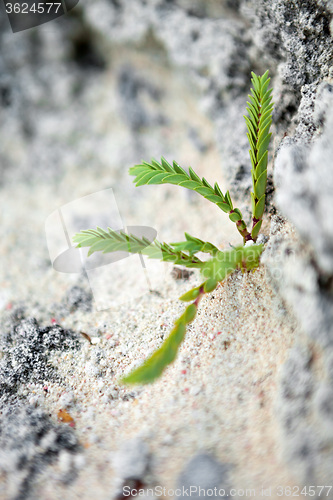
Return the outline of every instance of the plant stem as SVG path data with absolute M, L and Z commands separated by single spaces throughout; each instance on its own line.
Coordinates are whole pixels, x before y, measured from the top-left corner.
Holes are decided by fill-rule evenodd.
M 194 300 L 193 304 L 197 307 L 198 307 L 199 303 L 203 296 L 204 294 L 205 296 L 204 288 L 202 285 L 199 290 L 199 294 L 195 300 Z
M 248 232 L 247 227 L 243 219 L 241 219 L 235 222 L 238 231 L 241 235 L 243 237 L 244 243 L 247 241 L 254 241 L 251 235 L 252 234 Z M 235 210 L 232 209 L 229 213 L 230 214 L 235 213 Z

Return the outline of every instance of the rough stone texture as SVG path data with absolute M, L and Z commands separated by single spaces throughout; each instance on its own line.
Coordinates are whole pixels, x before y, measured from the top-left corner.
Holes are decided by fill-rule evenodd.
M 7 497 L 19 499 L 24 488 L 37 487 L 37 474 L 53 461 L 59 465 L 60 482 L 71 479 L 77 442 L 74 431 L 57 426 L 35 406 L 63 407 L 81 413 L 71 385 L 72 370 L 82 374 L 79 391 L 85 395 L 85 383 L 96 390 L 80 430 L 87 456 L 93 447 L 100 458 L 98 475 L 108 461 L 103 438 L 95 435 L 101 404 L 113 430 L 117 425 L 117 417 L 140 396 L 114 384 L 112 362 L 119 364 L 142 351 L 134 345 L 119 346 L 119 340 L 108 323 L 89 317 L 92 304 L 86 281 L 53 277 L 42 234 L 45 218 L 56 208 L 87 193 L 117 184 L 119 191 L 119 206 L 129 219 L 144 211 L 146 206 L 167 202 L 170 192 L 145 202 L 146 190 L 138 192 L 128 186 L 127 167 L 141 159 L 162 154 L 202 166 L 202 174 L 213 180 L 215 173 L 223 173 L 247 218 L 249 213 L 245 196 L 252 183 L 243 115 L 251 69 L 261 73 L 268 67 L 273 78 L 275 104 L 272 152 L 277 158 L 270 162 L 270 189 L 268 203 L 272 216 L 270 236 L 263 259 L 271 285 L 277 294 L 275 315 L 297 318 L 297 327 L 289 332 L 298 339 L 283 366 L 276 392 L 275 422 L 281 430 L 279 440 L 285 469 L 291 465 L 295 480 L 303 484 L 330 484 L 333 461 L 332 395 L 333 381 L 333 202 L 333 106 L 332 102 L 333 54 L 333 2 L 328 0 L 189 1 L 141 0 L 131 2 L 98 0 L 88 3 L 80 2 L 71 15 L 42 28 L 11 35 L 2 16 L 0 20 L 0 99 L 1 107 L 0 178 L 4 220 L 2 250 L 7 260 L 1 279 L 0 310 L 10 309 L 14 330 L 3 328 L 1 368 L 2 407 L 10 408 L 1 418 L 1 480 L 6 477 Z M 202 223 L 214 236 L 222 230 L 198 213 L 196 202 L 188 193 L 176 200 L 180 212 L 163 224 L 165 235 L 183 234 L 189 205 L 194 226 Z M 93 342 L 87 342 L 78 367 L 75 363 L 77 341 L 69 329 L 50 325 L 50 317 L 73 323 L 75 331 L 88 330 Z M 216 483 L 220 465 L 205 456 L 195 454 L 180 481 L 201 472 L 202 462 L 216 472 L 210 484 Z M 59 354 L 68 356 L 70 369 L 63 385 L 57 371 L 66 360 L 56 355 L 60 346 Z M 45 402 L 41 395 L 45 380 L 52 380 L 56 388 Z M 181 428 L 176 436 L 165 436 L 164 447 L 168 447 L 186 431 Z M 142 473 L 147 463 L 144 449 L 135 464 Z M 200 382 L 188 392 L 200 397 L 205 390 Z M 98 344 L 106 331 L 111 338 L 107 348 Z M 231 314 L 236 318 L 244 301 L 241 296 Z M 244 447 L 254 456 L 257 450 L 249 438 Z M 45 475 L 42 491 L 53 478 L 50 468 Z M 212 427 L 217 424 L 214 414 L 204 417 Z M 130 313 L 123 310 L 118 333 Z M 158 448 L 154 451 L 163 464 L 172 460 L 165 459 Z M 260 405 L 265 406 L 265 393 L 257 391 Z M 249 464 L 235 464 L 245 475 Z M 90 478 L 86 473 L 79 477 L 85 486 Z M 209 119 L 196 119 L 197 109 Z M 101 496 L 112 485 L 101 485 Z M 247 414 L 242 425 L 253 424 Z M 62 490 L 62 498 L 71 498 L 67 490 Z M 176 398 L 186 397 L 185 386 Z M 183 360 L 186 368 L 197 361 Z M 193 403 L 193 416 L 201 412 Z M 134 448 L 126 454 L 134 461 Z M 131 480 L 123 470 L 121 480 Z M 38 320 L 23 320 L 33 314 Z M 243 404 L 241 391 L 236 403 Z M 136 330 L 136 318 L 129 325 Z
M 1 339 L 3 358 L 2 356 L 0 367 L 0 386 L 1 392 L 0 401 L 1 407 L 10 398 L 14 398 L 19 390 L 21 384 L 32 383 L 41 384 L 48 381 L 54 380 L 57 376 L 57 371 L 56 367 L 49 363 L 49 355 L 54 351 L 77 350 L 80 345 L 77 336 L 69 330 L 65 330 L 57 325 L 41 328 L 34 318 L 29 318 L 14 325 L 11 331 Z
M 278 147 L 274 169 L 274 177 L 277 205 L 297 229 L 298 237 L 289 223 L 277 216 L 272 218 L 270 239 L 263 259 L 268 269 L 273 284 L 285 302 L 294 312 L 299 320 L 301 344 L 295 346 L 281 373 L 277 414 L 281 424 L 286 459 L 290 460 L 304 484 L 319 484 L 320 480 L 328 481 L 333 451 L 329 443 L 332 438 L 332 430 L 326 423 L 331 415 L 328 401 L 332 385 L 325 381 L 329 375 L 333 336 L 332 323 L 333 317 L 332 274 L 333 268 L 332 239 L 332 143 L 332 22 L 333 2 L 287 2 L 283 1 L 263 2 L 242 2 L 242 12 L 252 16 L 257 30 L 254 36 L 256 44 L 265 48 L 278 65 L 275 86 L 275 110 L 276 132 L 287 135 Z
M 228 483 L 227 477 L 230 466 L 220 463 L 211 455 L 204 453 L 200 453 L 192 458 L 180 475 L 178 482 L 178 487 L 182 493 L 179 498 L 186 498 L 190 494 L 191 498 L 196 500 L 205 495 L 215 499 L 218 498 L 226 498 L 229 496 L 227 487 Z M 225 490 L 225 496 L 223 493 Z
M 141 488 L 147 485 L 147 479 L 149 471 L 151 455 L 149 451 L 149 448 L 143 440 L 138 437 L 123 443 L 122 447 L 116 452 L 112 458 L 113 465 L 116 476 L 115 481 L 117 485 L 118 495 L 121 499 L 123 492 L 122 494 L 124 488 L 131 489 L 138 488 L 141 484 Z
M 81 287 L 74 285 L 68 292 L 65 300 L 65 304 L 69 309 L 70 312 L 80 309 L 84 311 L 91 311 L 92 307 L 92 293 L 85 290 Z
M 302 144 L 281 146 L 275 165 L 275 178 L 278 189 L 277 196 L 277 201 L 284 212 L 295 225 L 301 235 L 312 247 L 315 253 L 317 263 L 323 273 L 329 276 L 333 274 L 333 227 L 331 223 L 333 216 L 332 194 L 333 184 L 333 85 L 326 83 L 317 90 L 322 92 L 318 95 L 317 120 L 323 121 L 325 115 L 327 117 L 323 132 L 313 145 L 306 147 Z
M 3 498 L 12 498 L 16 500 L 22 500 L 30 498 L 35 498 L 33 490 L 33 484 L 46 466 L 51 464 L 59 459 L 59 455 L 71 457 L 80 450 L 80 446 L 73 430 L 63 425 L 54 424 L 44 412 L 29 406 L 23 406 L 15 409 L 11 408 L 3 411 L 0 420 L 0 467 L 1 475 L 6 474 L 6 483 L 0 485 L 0 489 L 4 494 Z M 59 479 L 64 482 L 71 482 L 75 476 L 75 468 L 73 463 L 69 463 L 68 467 L 59 475 Z
M 117 454 L 114 458 L 115 469 L 120 478 L 125 479 L 143 479 L 148 470 L 149 460 L 149 450 L 146 444 L 138 438 L 124 444 Z
M 263 258 L 273 284 L 280 295 L 297 316 L 300 328 L 297 332 L 299 340 L 282 369 L 276 410 L 282 430 L 281 436 L 284 444 L 284 455 L 304 484 L 317 484 L 328 479 L 333 458 L 333 449 L 327 444 L 332 438 L 332 430 L 326 423 L 330 414 L 330 406 L 327 401 L 331 384 L 325 381 L 329 376 L 329 361 L 332 357 L 333 350 L 332 307 L 332 295 L 329 289 L 330 284 L 319 273 L 313 252 L 296 235 L 289 222 L 275 220 L 272 224 L 271 236 Z
M 288 2 L 284 0 L 279 0 L 272 2 L 261 0 L 257 2 L 245 1 L 242 6 L 243 12 L 253 16 L 255 28 L 255 38 L 257 46 L 263 47 L 276 62 L 281 62 L 279 69 L 283 81 L 297 92 L 305 84 L 309 84 L 328 75 L 332 62 L 332 42 L 330 28 L 330 23 L 333 12 L 333 4 L 331 0 L 309 0 L 305 1 L 295 0 Z M 255 9 L 252 15 L 251 9 Z

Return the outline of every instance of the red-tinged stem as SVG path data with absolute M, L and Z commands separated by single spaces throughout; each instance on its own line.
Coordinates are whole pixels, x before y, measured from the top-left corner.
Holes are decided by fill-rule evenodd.
M 197 308 L 199 304 L 199 303 L 203 296 L 204 294 L 205 296 L 204 288 L 202 285 L 199 290 L 199 294 L 195 300 L 194 300 L 193 304 L 195 304 Z
M 247 227 L 244 221 L 245 220 L 240 219 L 242 220 L 236 221 L 236 226 L 239 233 L 240 233 L 244 240 L 244 242 L 249 241 L 254 241 L 251 235 L 252 234 L 248 232 Z M 235 213 L 235 210 L 232 210 L 228 213 L 230 214 Z

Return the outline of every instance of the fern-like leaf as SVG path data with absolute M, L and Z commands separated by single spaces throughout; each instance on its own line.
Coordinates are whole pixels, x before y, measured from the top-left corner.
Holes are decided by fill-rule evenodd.
M 99 250 L 103 253 L 121 251 L 144 254 L 151 258 L 172 262 L 179 265 L 200 269 L 205 281 L 180 297 L 183 302 L 192 302 L 177 321 L 168 338 L 162 343 L 161 347 L 146 360 L 144 364 L 123 378 L 121 382 L 127 384 L 144 384 L 152 382 L 159 377 L 169 364 L 173 362 L 184 339 L 187 325 L 193 321 L 196 316 L 201 297 L 215 289 L 217 285 L 236 269 L 240 269 L 244 272 L 258 267 L 263 246 L 252 244 L 252 246 L 237 247 L 227 251 L 220 251 L 216 246 L 185 233 L 186 241 L 171 244 L 161 243 L 156 240 L 152 242 L 144 237 L 140 238 L 122 231 L 114 231 L 109 228 L 105 230 L 98 227 L 96 230 L 84 230 L 74 236 L 74 241 L 78 247 L 89 247 L 88 255 Z M 265 203 L 265 194 L 267 179 L 267 168 L 268 146 L 271 135 L 269 131 L 272 121 L 272 113 L 271 92 L 268 88 L 270 80 L 267 71 L 262 77 L 252 73 L 252 87 L 247 109 L 249 116 L 245 117 L 247 125 L 252 167 L 253 191 L 251 195 L 252 200 L 253 226 L 250 234 L 247 229 L 239 209 L 234 208 L 229 192 L 224 195 L 216 182 L 213 188 L 207 180 L 198 176 L 190 166 L 188 173 L 174 161 L 172 165 L 163 158 L 158 162 L 154 160 L 137 165 L 130 169 L 130 173 L 135 176 L 136 185 L 169 183 L 178 185 L 195 191 L 218 206 L 223 211 L 228 213 L 230 220 L 236 223 L 237 229 L 245 240 L 256 240 L 262 221 Z M 197 252 L 205 252 L 213 257 L 205 263 L 196 257 Z
M 207 253 L 213 255 L 214 255 L 220 250 L 216 246 L 211 243 L 202 240 L 198 238 L 192 236 L 185 232 L 186 241 L 174 243 L 169 244 L 177 251 L 187 251 L 189 254 L 191 256 L 199 252 Z
M 220 251 L 211 259 L 203 264 L 201 272 L 205 279 L 212 279 L 219 282 L 223 280 L 237 268 L 247 271 L 257 268 L 259 265 L 260 256 L 263 250 L 263 245 L 252 245 L 248 247 L 237 247 L 228 251 Z
M 159 242 L 155 240 L 152 242 L 145 237 L 139 238 L 131 234 L 128 234 L 122 231 L 113 231 L 110 227 L 105 230 L 98 227 L 96 230 L 84 230 L 74 236 L 73 240 L 76 244 L 78 248 L 83 247 L 90 247 L 88 256 L 97 251 L 105 253 L 120 251 L 132 253 L 140 253 L 154 259 L 171 262 L 176 265 L 182 265 L 191 268 L 199 268 L 204 264 L 199 258 L 186 254 L 180 250 L 173 248 L 168 244 Z
M 213 291 L 217 286 L 219 282 L 223 280 L 236 269 L 249 270 L 256 268 L 259 264 L 259 259 L 263 249 L 263 245 L 253 245 L 249 247 L 238 247 L 226 252 L 217 251 L 212 259 L 203 264 L 201 271 L 206 280 L 200 285 L 183 294 L 179 299 L 186 302 L 194 301 L 186 309 L 182 316 L 175 323 L 175 325 L 169 336 L 163 343 L 160 348 L 151 355 L 144 363 L 119 382 L 127 384 L 145 384 L 150 383 L 160 376 L 167 367 L 174 361 L 178 350 L 185 337 L 187 325 L 194 320 L 197 312 L 199 302 L 204 295 Z
M 223 211 L 229 214 L 229 219 L 235 222 L 239 232 L 245 240 L 253 239 L 247 229 L 241 213 L 239 209 L 234 209 L 229 192 L 224 195 L 216 182 L 213 188 L 205 178 L 200 179 L 190 166 L 188 173 L 174 161 L 172 165 L 162 156 L 160 163 L 154 159 L 149 163 L 144 161 L 140 164 L 134 166 L 129 169 L 129 173 L 135 177 L 136 186 L 155 184 L 174 184 L 194 191 L 198 193 L 208 200 L 214 203 Z
M 143 364 L 133 371 L 127 376 L 123 377 L 119 382 L 126 384 L 145 384 L 150 383 L 160 376 L 166 367 L 173 362 L 177 354 L 179 348 L 185 336 L 186 330 L 186 324 L 193 320 L 197 309 L 192 303 L 186 310 L 184 314 L 179 318 L 170 334 L 159 349 L 154 352 Z
M 252 167 L 251 171 L 253 184 L 253 193 L 251 193 L 252 203 L 252 217 L 253 225 L 251 233 L 252 239 L 256 241 L 262 222 L 262 218 L 265 206 L 265 196 L 267 180 L 268 147 L 271 137 L 270 128 L 272 121 L 272 114 L 273 106 L 271 94 L 272 89 L 268 89 L 270 79 L 268 76 L 268 70 L 262 76 L 258 76 L 253 72 L 251 81 L 253 86 L 251 93 L 247 108 L 248 116 L 244 116 L 247 126 L 248 132 L 247 134 L 250 146 L 250 156 Z
M 174 328 L 158 350 L 153 353 L 142 365 L 120 380 L 121 383 L 133 385 L 136 384 L 144 384 L 151 383 L 162 374 L 162 373 L 175 359 L 179 348 L 184 339 L 186 332 L 186 326 L 195 319 L 197 312 L 199 303 L 203 295 L 212 291 L 217 285 L 217 281 L 209 279 L 201 285 L 197 287 L 181 297 L 180 300 L 187 301 L 195 300 L 187 307 L 182 315 L 176 320 Z

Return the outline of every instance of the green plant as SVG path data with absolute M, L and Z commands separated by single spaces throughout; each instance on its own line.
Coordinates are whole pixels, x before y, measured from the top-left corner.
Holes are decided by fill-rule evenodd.
M 126 251 L 132 253 L 141 253 L 151 258 L 155 258 L 192 268 L 199 268 L 204 280 L 201 285 L 180 296 L 181 301 L 192 302 L 176 321 L 173 330 L 158 350 L 153 353 L 143 364 L 121 380 L 125 384 L 144 384 L 154 381 L 175 358 L 186 333 L 186 326 L 195 319 L 201 297 L 206 294 L 213 291 L 217 285 L 236 269 L 247 271 L 258 267 L 263 246 L 255 244 L 261 227 L 265 204 L 265 195 L 267 175 L 268 147 L 271 135 L 269 131 L 272 121 L 271 117 L 273 106 L 271 94 L 272 89 L 268 89 L 270 79 L 267 71 L 261 76 L 252 73 L 252 87 L 247 109 L 249 115 L 245 117 L 248 130 L 247 134 L 250 146 L 250 153 L 253 190 L 251 194 L 252 204 L 252 227 L 249 231 L 239 209 L 234 207 L 229 192 L 224 195 L 216 182 L 212 187 L 205 178 L 201 179 L 190 167 L 188 173 L 175 162 L 171 165 L 163 157 L 160 163 L 153 159 L 150 163 L 144 162 L 131 168 L 129 173 L 135 176 L 136 187 L 147 184 L 173 184 L 193 190 L 218 206 L 221 210 L 229 215 L 230 220 L 234 222 L 243 239 L 244 245 L 227 251 L 220 251 L 216 246 L 185 233 L 185 241 L 169 244 L 156 241 L 151 242 L 145 238 L 141 239 L 123 232 L 109 229 L 84 230 L 74 236 L 74 241 L 78 247 L 90 247 L 88 255 L 99 250 L 103 252 Z M 210 257 L 208 261 L 202 261 L 195 255 L 199 252 L 209 253 Z M 251 241 L 252 245 L 247 244 Z

